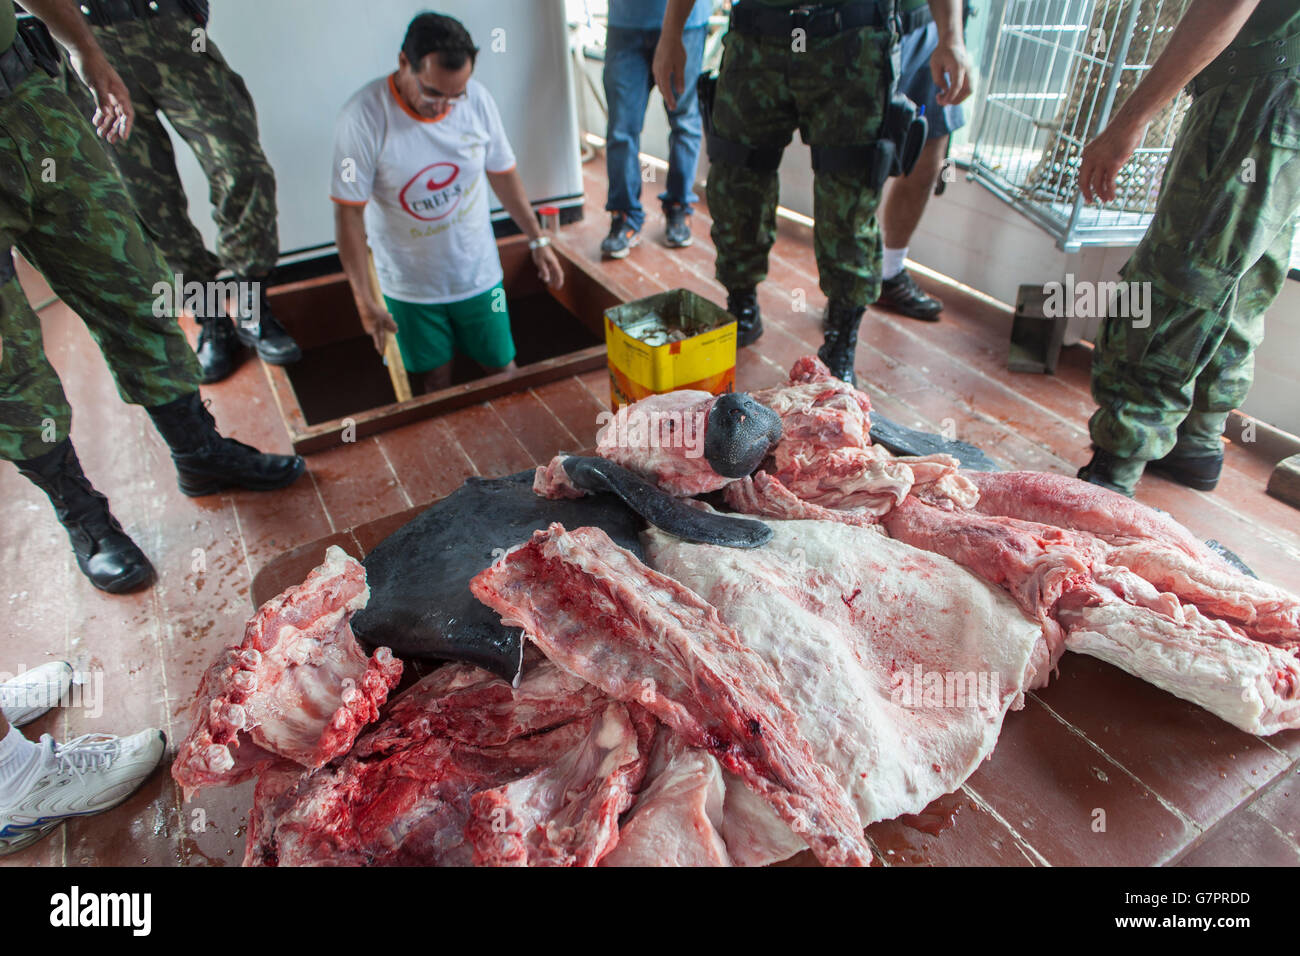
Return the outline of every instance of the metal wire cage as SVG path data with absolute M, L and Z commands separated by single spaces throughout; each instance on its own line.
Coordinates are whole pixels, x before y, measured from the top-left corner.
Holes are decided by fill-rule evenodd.
M 971 176 L 1050 233 L 1064 251 L 1075 251 L 1085 245 L 1126 245 L 1138 242 L 1149 224 L 1172 145 L 1191 99 L 1183 93 L 1155 119 L 1134 155 L 1117 176 L 1117 199 L 1105 205 L 1085 206 L 1076 183 L 1082 147 L 1104 127 L 1115 107 L 1125 100 L 1160 53 L 1190 0 L 1004 0 L 990 4 L 998 26 L 973 146 Z

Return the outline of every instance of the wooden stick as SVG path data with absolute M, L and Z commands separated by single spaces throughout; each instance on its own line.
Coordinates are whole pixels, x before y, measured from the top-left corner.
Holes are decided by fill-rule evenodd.
M 386 332 L 384 356 L 397 401 L 402 402 L 409 401 L 412 397 L 412 392 L 395 334 Z M 383 299 L 373 257 L 369 252 L 367 257 L 371 287 L 376 300 L 382 303 Z

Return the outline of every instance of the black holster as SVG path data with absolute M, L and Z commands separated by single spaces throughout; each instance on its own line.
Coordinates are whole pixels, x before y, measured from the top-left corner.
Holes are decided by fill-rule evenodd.
M 895 93 L 886 109 L 877 141 L 871 144 L 855 146 L 811 146 L 812 165 L 815 172 L 836 173 L 854 171 L 865 171 L 868 188 L 879 190 L 890 176 L 908 175 L 914 166 L 924 145 L 928 130 L 926 121 L 912 101 L 902 93 Z
M 40 68 L 52 78 L 56 78 L 60 75 L 61 59 L 59 48 L 45 24 L 34 16 L 26 16 L 17 18 L 17 33 L 16 42 L 24 43 L 31 55 L 34 65 Z

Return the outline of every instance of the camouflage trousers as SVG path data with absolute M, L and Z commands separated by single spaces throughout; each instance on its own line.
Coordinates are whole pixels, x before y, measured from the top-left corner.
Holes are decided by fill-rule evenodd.
M 275 176 L 260 145 L 254 104 L 242 79 L 230 68 L 209 36 L 194 37 L 197 24 L 187 17 L 173 14 L 94 28 L 95 36 L 128 88 L 135 110 L 134 130 L 127 141 L 108 147 L 146 227 L 174 270 L 200 283 L 214 279 L 223 266 L 239 277 L 262 277 L 273 268 L 279 255 Z M 177 170 L 172 141 L 157 114 L 162 113 L 193 151 L 209 183 L 212 213 L 219 230 L 216 256 L 206 249 L 202 236 L 188 216 L 188 201 Z M 72 71 L 68 69 L 68 92 L 89 117 L 94 112 L 93 99 Z
M 40 324 L 12 272 L 10 249 L 14 245 L 43 274 L 56 294 L 83 319 L 108 363 L 123 400 L 148 407 L 163 404 L 198 390 L 200 370 L 196 359 L 170 310 L 156 310 L 156 284 L 170 285 L 173 279 L 158 249 L 143 230 L 120 179 L 91 128 L 58 86 L 38 70 L 0 102 L 0 459 L 23 460 L 39 456 L 70 435 L 71 412 L 59 380 L 44 352 Z
M 797 127 L 806 144 L 822 146 L 859 146 L 875 140 L 888 99 L 890 81 L 890 33 L 861 28 L 826 38 L 804 38 L 805 48 L 789 38 L 751 36 L 728 32 L 713 107 L 713 127 L 721 138 L 749 147 L 785 147 Z M 828 298 L 861 307 L 877 300 L 880 290 L 880 233 L 876 215 L 880 191 L 868 187 L 866 171 L 819 173 L 814 176 L 814 244 L 821 289 Z M 761 171 L 719 161 L 708 170 L 707 190 L 718 279 L 729 291 L 753 288 L 766 276 L 769 251 L 775 239 L 779 171 Z
M 1300 212 L 1300 76 L 1275 73 L 1214 88 L 1200 95 L 1188 112 L 1173 151 L 1150 229 L 1121 272 L 1126 281 L 1151 283 L 1149 325 L 1139 329 L 1132 318 L 1109 317 L 1102 326 L 1093 360 L 1092 393 L 1099 406 L 1089 422 L 1093 443 L 1119 457 L 1149 462 L 1173 451 L 1192 456 L 1219 453 L 1228 413 L 1244 400 L 1253 381 L 1254 351 L 1263 337 L 1265 312 L 1279 295 L 1288 272 L 1292 241 Z

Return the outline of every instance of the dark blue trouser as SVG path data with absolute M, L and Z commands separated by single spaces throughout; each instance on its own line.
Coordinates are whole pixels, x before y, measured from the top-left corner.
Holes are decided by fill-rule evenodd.
M 653 80 L 652 62 L 660 31 L 617 28 L 608 28 L 603 79 L 609 117 L 605 146 L 609 187 L 606 211 L 628 213 L 629 225 L 639 231 L 646 217 L 640 201 L 642 170 L 639 158 L 640 137 Z M 702 126 L 694 87 L 700 70 L 707 27 L 685 29 L 682 34 L 687 55 L 685 85 L 676 110 L 666 111 L 670 122 L 669 163 L 666 190 L 658 196 L 662 203 L 690 206 L 699 199 L 692 189 L 702 137 Z

